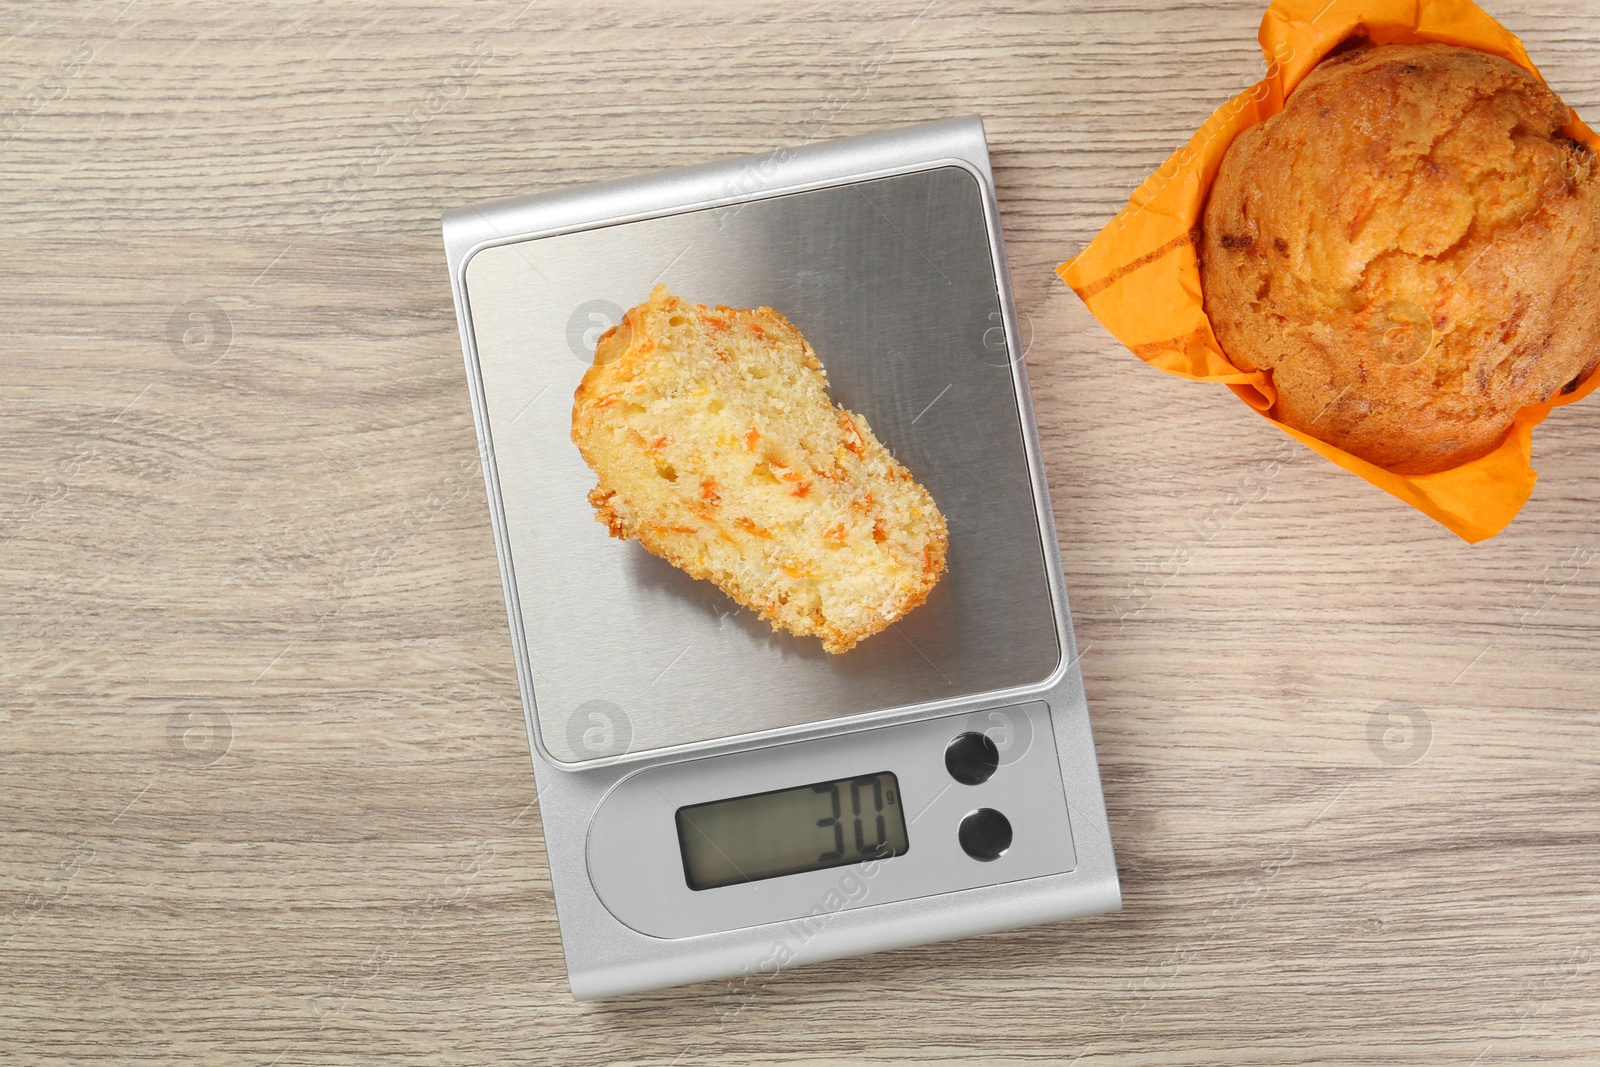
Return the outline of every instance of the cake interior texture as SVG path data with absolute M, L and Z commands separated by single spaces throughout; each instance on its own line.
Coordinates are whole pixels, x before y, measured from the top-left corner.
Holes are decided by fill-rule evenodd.
M 820 637 L 827 652 L 840 653 L 887 627 L 925 600 L 946 568 L 946 523 L 930 493 L 877 440 L 865 418 L 832 402 L 823 364 L 796 327 L 777 311 L 691 304 L 659 286 L 598 341 L 595 360 L 574 396 L 572 438 L 600 483 L 589 495 L 598 517 L 616 537 L 637 539 L 643 547 L 757 612 L 777 629 Z

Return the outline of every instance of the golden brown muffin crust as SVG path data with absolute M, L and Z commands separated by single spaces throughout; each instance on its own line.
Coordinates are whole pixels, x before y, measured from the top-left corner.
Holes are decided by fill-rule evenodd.
M 1600 180 L 1593 151 L 1560 133 L 1571 113 L 1552 91 L 1515 64 L 1476 50 L 1441 44 L 1359 47 L 1323 61 L 1292 93 L 1283 112 L 1241 134 L 1225 155 L 1205 209 L 1201 267 L 1206 310 L 1221 348 L 1240 369 L 1270 371 L 1278 393 L 1275 418 L 1396 473 L 1430 473 L 1477 458 L 1498 446 L 1517 411 L 1576 384 L 1600 362 Z

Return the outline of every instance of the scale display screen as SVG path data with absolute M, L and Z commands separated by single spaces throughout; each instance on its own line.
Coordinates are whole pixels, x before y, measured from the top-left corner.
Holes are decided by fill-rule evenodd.
M 686 881 L 691 890 L 702 890 L 901 855 L 910 849 L 897 778 L 892 772 L 879 773 L 716 801 L 677 809 L 676 821 Z

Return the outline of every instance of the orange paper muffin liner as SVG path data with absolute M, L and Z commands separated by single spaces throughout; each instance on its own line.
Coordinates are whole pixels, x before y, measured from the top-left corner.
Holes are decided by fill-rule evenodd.
M 1258 37 L 1267 63 L 1266 77 L 1216 111 L 1191 139 L 1146 180 L 1090 245 L 1056 271 L 1107 329 L 1142 360 L 1168 373 L 1197 381 L 1227 384 L 1252 409 L 1317 453 L 1418 509 L 1472 544 L 1493 536 L 1509 524 L 1530 496 L 1538 476 L 1531 465 L 1531 434 L 1553 408 L 1580 400 L 1600 385 L 1600 372 L 1592 373 L 1575 391 L 1520 410 L 1497 450 L 1446 471 L 1423 475 L 1398 475 L 1270 418 L 1277 397 L 1268 372 L 1245 372 L 1232 365 L 1216 340 L 1203 306 L 1197 239 L 1207 196 L 1225 151 L 1241 132 L 1281 111 L 1288 94 L 1325 55 L 1351 36 L 1364 35 L 1375 44 L 1439 42 L 1461 45 L 1497 55 L 1541 77 L 1518 39 L 1470 0 L 1277 0 L 1265 12 Z M 1574 114 L 1564 133 L 1600 151 L 1600 138 Z

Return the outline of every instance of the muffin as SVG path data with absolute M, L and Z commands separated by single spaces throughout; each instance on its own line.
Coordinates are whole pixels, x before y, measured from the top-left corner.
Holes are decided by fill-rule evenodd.
M 1575 387 L 1600 363 L 1600 176 L 1592 149 L 1562 134 L 1571 112 L 1546 85 L 1516 65 L 1477 50 L 1435 43 L 1352 47 L 1321 62 L 1291 94 L 1283 111 L 1239 136 L 1223 158 L 1206 207 L 1200 253 L 1205 309 L 1223 351 L 1240 369 L 1270 372 L 1277 391 L 1274 418 L 1397 474 L 1424 474 L 1455 467 L 1497 448 L 1518 410 Z
M 643 547 L 699 579 L 709 580 L 777 628 L 821 638 L 826 652 L 843 653 L 922 603 L 946 570 L 947 524 L 929 492 L 885 449 L 863 417 L 831 402 L 824 367 L 798 329 L 776 310 L 691 305 L 660 285 L 616 327 L 599 338 L 594 362 L 576 391 L 571 437 L 599 480 L 588 499 L 613 536 L 637 539 Z

